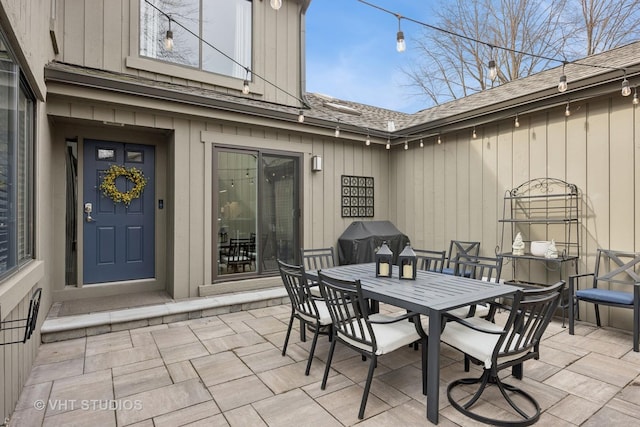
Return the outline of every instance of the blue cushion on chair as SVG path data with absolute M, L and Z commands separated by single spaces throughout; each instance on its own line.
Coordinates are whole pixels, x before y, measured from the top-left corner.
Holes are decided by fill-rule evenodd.
M 577 297 L 605 303 L 623 304 L 628 305 L 633 305 L 633 293 L 628 292 L 607 290 L 603 289 L 592 288 L 575 291 Z
M 442 271 L 443 274 L 454 275 L 454 269 L 452 268 L 443 268 Z

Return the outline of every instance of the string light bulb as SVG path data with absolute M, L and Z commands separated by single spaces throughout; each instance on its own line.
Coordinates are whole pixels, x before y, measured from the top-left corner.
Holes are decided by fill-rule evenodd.
M 338 138 L 340 137 L 340 127 L 338 126 L 336 126 L 335 131 L 335 137 Z
M 406 46 L 404 34 L 401 29 L 401 17 L 402 16 L 398 15 L 398 29 L 396 41 L 397 41 L 396 48 L 398 52 L 403 52 L 406 50 Z
M 640 102 L 639 97 L 638 99 L 637 87 L 634 87 L 634 92 L 633 99 L 632 101 L 633 105 L 638 105 Z
M 408 150 L 409 146 L 408 141 L 405 141 L 404 148 L 406 150 Z
M 626 96 L 624 97 L 631 95 L 631 90 L 629 82 L 625 76 L 622 82 L 622 87 L 621 92 L 622 96 Z
M 385 147 L 388 150 L 390 150 L 391 146 L 389 137 L 388 139 Z
M 568 89 L 567 78 L 565 74 L 565 65 L 563 62 L 562 74 L 560 77 L 558 85 L 558 91 L 562 93 L 563 92 L 564 92 Z
M 565 116 L 568 117 L 571 115 L 570 107 L 569 102 L 567 102 L 565 110 Z
M 422 149 L 424 147 L 424 143 L 422 138 L 421 137 L 419 144 L 419 145 Z
M 172 21 L 171 17 L 168 17 L 168 21 L 169 27 L 166 33 L 166 36 L 164 42 L 164 46 L 167 51 L 172 51 L 174 46 L 173 33 L 171 29 L 171 21 Z
M 520 126 L 518 115 L 516 113 L 515 119 L 514 126 L 517 128 L 521 127 Z
M 305 119 L 305 118 L 303 110 L 299 110 L 298 121 L 299 123 L 303 123 Z
M 243 85 L 242 93 L 246 95 L 250 93 L 249 82 L 248 83 L 249 68 L 246 68 L 246 75 L 244 80 Z
M 475 139 L 477 138 L 477 135 L 475 127 L 474 126 L 472 134 L 472 138 Z
M 439 146 L 442 142 L 440 135 L 439 134 L 437 140 L 437 144 L 439 144 Z
M 282 6 L 282 0 L 270 0 L 270 4 L 273 10 L 279 10 Z
M 491 59 L 489 62 L 489 76 L 491 80 L 491 81 L 495 81 L 495 80 L 497 77 L 498 71 L 497 73 L 497 68 L 495 60 Z
M 365 144 L 366 146 L 370 146 L 371 142 L 370 136 L 368 132 L 367 134 L 367 138 L 366 136 Z

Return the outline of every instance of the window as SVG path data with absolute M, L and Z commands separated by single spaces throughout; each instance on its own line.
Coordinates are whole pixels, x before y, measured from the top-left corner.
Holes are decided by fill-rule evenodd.
M 245 0 L 140 0 L 140 55 L 148 57 L 242 79 L 246 78 L 247 68 L 251 69 L 252 32 L 252 1 Z M 170 50 L 165 47 L 165 38 L 170 26 L 173 36 L 173 46 Z
M 33 257 L 33 146 L 34 104 L 33 97 L 20 76 L 20 70 L 9 51 L 8 46 L 2 34 L 0 34 L 0 235 L 0 277 L 5 275 Z

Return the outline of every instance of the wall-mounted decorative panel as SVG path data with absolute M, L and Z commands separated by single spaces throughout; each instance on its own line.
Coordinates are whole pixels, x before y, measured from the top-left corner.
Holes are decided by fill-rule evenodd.
M 342 217 L 374 217 L 374 177 L 341 175 L 341 194 L 342 200 L 341 207 Z

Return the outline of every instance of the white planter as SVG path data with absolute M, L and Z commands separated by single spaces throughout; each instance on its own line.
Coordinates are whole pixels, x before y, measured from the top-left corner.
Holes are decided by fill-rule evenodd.
M 545 256 L 547 249 L 551 243 L 550 241 L 532 241 L 530 245 L 530 251 L 532 255 L 541 257 Z

